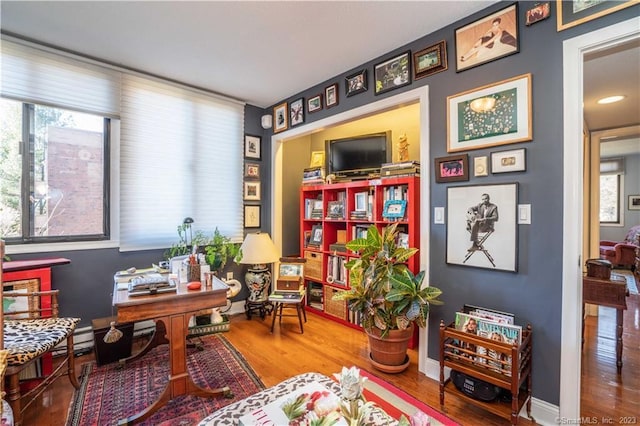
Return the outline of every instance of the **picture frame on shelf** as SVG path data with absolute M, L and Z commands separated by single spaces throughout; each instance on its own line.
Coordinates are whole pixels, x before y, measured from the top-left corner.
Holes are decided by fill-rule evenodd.
M 495 152 L 491 153 L 491 173 L 502 173 L 522 171 L 526 171 L 526 151 L 525 147 L 520 149 Z
M 261 215 L 261 205 L 244 205 L 244 228 L 259 228 L 261 225 L 260 221 Z
M 261 137 L 259 136 L 246 134 L 244 144 L 244 157 L 248 159 L 252 159 L 261 160 Z
M 315 225 L 312 227 L 311 234 L 309 240 L 308 246 L 316 247 L 320 247 L 322 244 L 322 238 L 323 234 L 322 225 Z
M 327 213 L 327 218 L 332 219 L 344 219 L 345 217 L 344 205 L 343 201 L 329 201 L 327 208 L 328 212 Z
M 446 253 L 446 263 L 458 265 L 513 272 L 517 271 L 518 246 L 517 241 L 517 221 L 518 183 L 462 186 L 452 186 L 447 188 Z
M 414 80 L 420 79 L 428 76 L 434 74 L 444 71 L 448 69 L 446 46 L 446 41 L 443 40 L 435 44 L 413 53 L 413 76 Z
M 326 108 L 329 108 L 338 105 L 339 99 L 338 89 L 338 85 L 339 84 L 335 83 L 325 88 L 325 104 Z
M 528 73 L 494 83 L 447 97 L 447 152 L 456 152 L 527 141 L 532 141 L 532 75 Z
M 357 72 L 346 77 L 345 86 L 345 90 L 347 98 L 348 97 L 364 92 L 368 89 L 368 77 L 366 69 L 362 69 Z
M 358 212 L 366 212 L 367 210 L 367 202 L 368 194 L 366 191 L 362 191 L 354 194 L 354 202 L 355 206 L 354 210 Z
M 617 2 L 603 1 L 590 1 L 568 1 L 556 0 L 557 20 L 557 32 L 561 31 L 590 21 L 610 14 L 619 10 L 638 4 L 638 0 L 616 1 Z
M 323 108 L 322 103 L 322 94 L 319 94 L 309 98 L 307 101 L 307 110 L 310 114 L 311 113 L 319 111 Z
M 464 26 L 457 28 L 455 32 L 456 71 L 460 72 L 519 52 L 518 15 L 518 2 L 513 4 Z
M 294 261 L 298 259 L 291 259 L 291 261 L 286 261 L 286 257 L 285 260 L 281 260 L 279 267 L 279 277 L 304 277 L 304 263 L 300 261 Z
M 405 86 L 411 83 L 411 58 L 410 51 L 406 51 L 391 58 L 375 65 L 374 69 L 375 87 L 374 94 L 377 95 Z
M 260 201 L 261 192 L 260 191 L 260 182 L 256 181 L 252 181 L 248 182 L 244 182 L 244 195 L 243 199 L 249 201 Z
M 640 195 L 629 195 L 628 198 L 628 210 L 640 210 Z
M 312 151 L 311 156 L 309 168 L 324 167 L 325 165 L 325 151 Z
M 288 117 L 287 102 L 278 105 L 274 107 L 274 114 L 273 112 L 274 120 L 274 133 L 278 133 L 287 130 L 289 126 L 288 124 L 289 122 Z
M 463 181 L 469 181 L 469 167 L 468 154 L 458 154 L 460 155 L 456 155 L 434 158 L 435 165 L 434 169 L 435 173 L 435 179 L 437 183 Z
M 400 219 L 404 218 L 407 204 L 406 200 L 385 200 L 382 216 L 385 219 Z
M 260 179 L 260 164 L 256 163 L 249 162 L 245 162 L 244 173 L 244 178 L 247 179 Z
M 547 2 L 537 3 L 531 8 L 526 11 L 525 20 L 525 25 L 528 26 L 533 25 L 533 24 L 546 19 L 550 17 L 550 4 L 547 0 Z
M 304 98 L 300 98 L 290 103 L 290 122 L 292 127 L 304 123 Z

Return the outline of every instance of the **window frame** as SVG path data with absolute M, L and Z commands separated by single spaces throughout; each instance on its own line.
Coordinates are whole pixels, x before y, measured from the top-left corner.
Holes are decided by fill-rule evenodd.
M 600 183 L 603 176 L 610 176 L 615 175 L 617 182 L 617 197 L 616 195 L 617 203 L 617 220 L 613 221 L 603 221 L 599 219 L 599 225 L 605 227 L 620 227 L 624 226 L 624 216 L 623 211 L 624 205 L 624 201 L 623 197 L 624 193 L 624 183 L 623 174 L 620 172 L 616 172 L 612 173 L 606 173 L 600 174 Z M 600 205 L 602 202 L 602 185 L 600 185 L 598 197 Z

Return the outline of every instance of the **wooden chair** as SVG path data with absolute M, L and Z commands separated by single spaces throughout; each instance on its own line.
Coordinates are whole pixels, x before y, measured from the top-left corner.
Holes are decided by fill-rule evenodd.
M 62 318 L 58 316 L 58 290 L 47 291 L 22 292 L 10 291 L 5 291 L 3 300 L 15 303 L 18 309 L 4 312 L 3 339 L 4 348 L 7 352 L 7 367 L 5 373 L 5 389 L 7 393 L 7 398 L 13 412 L 15 424 L 19 426 L 22 422 L 22 416 L 27 407 L 52 383 L 61 376 L 68 375 L 71 383 L 75 388 L 80 388 L 75 373 L 73 343 L 73 334 L 80 318 Z M 56 346 L 66 340 L 65 359 L 54 369 L 51 374 L 41 379 L 36 386 L 22 394 L 20 383 L 20 373 L 31 366 L 45 354 L 53 351 Z M 27 303 L 19 302 L 26 299 Z

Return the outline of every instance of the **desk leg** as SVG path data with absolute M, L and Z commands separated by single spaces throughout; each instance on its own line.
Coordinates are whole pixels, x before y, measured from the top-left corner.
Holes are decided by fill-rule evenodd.
M 188 333 L 188 320 L 194 313 L 183 313 L 167 317 L 160 318 L 156 320 L 156 324 L 161 323 L 165 323 L 168 328 L 166 334 L 170 348 L 170 353 L 169 360 L 171 367 L 171 373 L 168 384 L 156 401 L 144 410 L 134 415 L 118 421 L 118 425 L 124 425 L 135 424 L 146 419 L 171 400 L 179 396 L 188 394 L 201 397 L 213 397 L 224 396 L 231 399 L 233 395 L 227 386 L 220 388 L 211 390 L 202 388 L 194 383 L 188 371 L 186 348 L 186 337 Z
M 616 359 L 617 373 L 620 374 L 622 366 L 623 334 L 623 309 L 616 309 Z
M 156 347 L 163 344 L 168 344 L 170 343 L 167 337 L 166 327 L 164 323 L 160 320 L 155 320 L 155 329 L 153 334 L 151 338 L 143 348 L 137 353 L 127 358 L 119 359 L 119 365 L 122 366 L 127 363 L 135 360 L 145 355 L 151 350 Z

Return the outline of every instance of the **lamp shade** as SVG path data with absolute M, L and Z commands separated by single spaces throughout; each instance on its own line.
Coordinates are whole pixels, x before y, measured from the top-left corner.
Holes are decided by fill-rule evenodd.
M 268 233 L 250 233 L 252 234 L 247 234 L 240 248 L 242 257 L 238 262 L 242 264 L 265 264 L 275 262 L 279 260 L 280 256 Z

